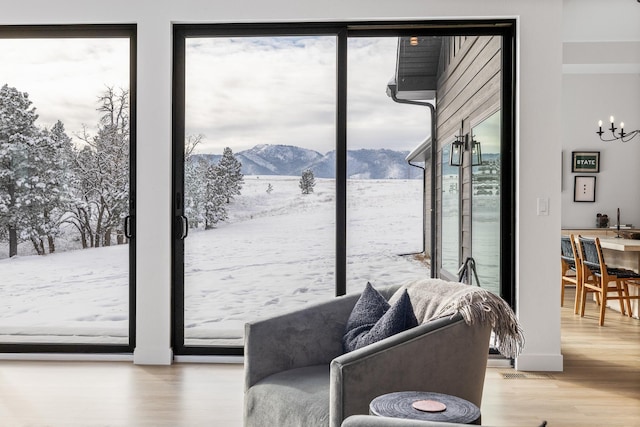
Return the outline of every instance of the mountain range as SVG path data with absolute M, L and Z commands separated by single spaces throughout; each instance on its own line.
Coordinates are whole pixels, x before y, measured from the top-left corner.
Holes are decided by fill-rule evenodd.
M 233 154 L 242 164 L 242 174 L 247 175 L 281 175 L 296 176 L 301 175 L 304 170 L 311 169 L 317 178 L 335 178 L 336 150 L 323 154 L 316 151 L 300 147 L 287 145 L 269 145 L 263 144 Z M 386 149 L 360 149 L 347 151 L 347 177 L 353 179 L 393 179 L 422 178 L 421 170 L 408 165 L 405 159 L 409 151 L 397 151 Z M 217 162 L 222 155 L 208 154 L 196 154 L 194 158 L 204 158 L 210 162 Z

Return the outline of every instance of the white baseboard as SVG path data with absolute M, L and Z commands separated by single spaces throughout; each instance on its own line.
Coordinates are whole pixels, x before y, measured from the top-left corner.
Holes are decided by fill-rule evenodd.
M 218 355 L 216 356 L 174 356 L 174 362 L 179 363 L 199 363 L 222 364 L 244 364 L 244 356 L 224 356 Z
M 134 351 L 133 356 L 133 360 L 134 364 L 143 365 L 171 365 L 173 361 L 173 352 L 171 347 L 151 347 L 137 346 Z
M 78 353 L 79 354 L 71 353 L 0 353 L 0 360 L 11 361 L 91 361 L 104 362 L 125 361 L 129 362 L 133 361 L 134 356 L 131 354 L 122 354 Z
M 524 354 L 515 359 L 515 369 L 521 371 L 535 371 L 558 372 L 563 372 L 563 356 L 560 354 Z

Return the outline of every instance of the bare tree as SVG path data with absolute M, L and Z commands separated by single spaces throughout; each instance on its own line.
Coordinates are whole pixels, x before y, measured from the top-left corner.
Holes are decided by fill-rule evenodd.
M 79 138 L 86 144 L 76 157 L 74 175 L 74 187 L 75 195 L 74 206 L 70 209 L 71 221 L 80 232 L 84 247 L 93 247 L 108 246 L 112 244 L 112 235 L 115 233 L 118 245 L 125 242 L 123 226 L 124 219 L 128 213 L 129 191 L 129 112 L 128 91 L 122 89 L 117 92 L 110 87 L 99 97 L 99 110 L 102 114 L 96 135 L 90 135 L 85 128 Z

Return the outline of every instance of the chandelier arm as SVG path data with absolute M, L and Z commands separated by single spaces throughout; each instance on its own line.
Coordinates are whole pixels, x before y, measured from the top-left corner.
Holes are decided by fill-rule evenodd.
M 629 141 L 639 134 L 640 134 L 640 130 L 634 130 L 634 131 L 626 133 L 623 137 L 619 138 L 623 141 L 621 142 L 627 142 Z
M 606 142 L 612 142 L 618 140 L 620 140 L 620 138 L 614 136 L 614 138 L 610 139 L 606 139 L 601 136 L 603 135 L 600 135 L 600 137 L 601 141 Z M 627 133 L 625 136 L 628 135 Z

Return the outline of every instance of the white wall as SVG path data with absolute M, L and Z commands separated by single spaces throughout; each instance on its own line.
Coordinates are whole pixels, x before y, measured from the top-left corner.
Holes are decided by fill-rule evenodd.
M 564 166 L 562 200 L 562 226 L 566 228 L 594 227 L 597 213 L 608 214 L 611 224 L 615 223 L 616 209 L 621 208 L 621 223 L 631 223 L 640 229 L 640 167 L 640 134 L 629 142 L 602 142 L 596 134 L 598 119 L 603 120 L 605 129 L 609 124 L 609 116 L 615 115 L 617 128 L 622 120 L 627 131 L 640 129 L 640 3 L 626 0 L 613 0 L 606 2 L 594 0 L 565 0 L 563 60 L 563 88 L 562 97 Z M 571 172 L 571 151 L 601 151 L 600 173 L 596 174 L 596 203 L 573 203 L 574 176 L 579 175 Z
M 171 362 L 170 331 L 170 275 L 171 127 L 171 22 L 225 22 L 291 20 L 355 20 L 481 17 L 515 17 L 519 19 L 518 47 L 519 69 L 518 73 L 517 198 L 517 311 L 527 339 L 526 347 L 516 366 L 525 370 L 562 370 L 562 359 L 560 348 L 560 311 L 558 301 L 557 237 L 560 226 L 560 163 L 547 160 L 560 158 L 561 145 L 562 39 L 562 2 L 558 0 L 531 1 L 527 0 L 457 0 L 410 0 L 391 2 L 384 0 L 318 1 L 296 0 L 240 0 L 233 2 L 214 0 L 184 0 L 180 2 L 144 0 L 132 1 L 116 0 L 100 5 L 84 0 L 34 0 L 27 2 L 0 0 L 0 24 L 138 23 L 138 64 L 137 267 L 137 346 L 134 356 L 135 363 L 166 364 Z M 536 198 L 550 199 L 549 216 L 536 216 Z M 545 137 L 541 138 L 541 123 L 544 123 Z M 546 165 L 543 173 L 535 165 Z

